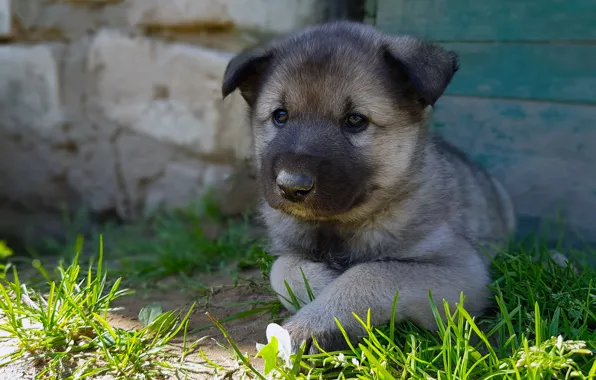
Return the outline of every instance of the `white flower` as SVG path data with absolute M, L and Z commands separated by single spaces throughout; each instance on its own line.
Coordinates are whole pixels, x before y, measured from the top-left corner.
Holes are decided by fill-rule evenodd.
M 289 366 L 291 362 L 290 358 L 291 352 L 291 341 L 290 336 L 288 331 L 283 328 L 279 325 L 274 323 L 270 323 L 267 327 L 266 331 L 266 335 L 269 343 L 274 335 L 278 342 L 279 356 L 285 361 L 287 366 Z

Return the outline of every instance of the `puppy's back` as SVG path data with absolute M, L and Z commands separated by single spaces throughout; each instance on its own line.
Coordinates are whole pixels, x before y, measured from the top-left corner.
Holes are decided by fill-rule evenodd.
M 433 136 L 432 142 L 439 156 L 447 163 L 450 168 L 454 189 L 458 195 L 458 205 L 463 224 L 473 237 L 484 243 L 502 245 L 514 231 L 516 226 L 514 207 L 508 194 L 501 183 L 467 155 L 456 147 L 438 136 Z

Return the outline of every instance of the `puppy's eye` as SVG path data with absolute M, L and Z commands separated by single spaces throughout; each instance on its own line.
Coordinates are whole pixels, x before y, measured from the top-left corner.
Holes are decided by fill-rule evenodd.
M 289 118 L 289 114 L 288 113 L 285 109 L 281 108 L 275 110 L 272 114 L 272 119 L 274 123 L 278 126 L 282 126 L 283 125 L 287 122 Z
M 351 133 L 358 133 L 363 131 L 367 128 L 369 123 L 366 117 L 359 114 L 351 114 L 345 119 L 344 128 L 345 130 Z

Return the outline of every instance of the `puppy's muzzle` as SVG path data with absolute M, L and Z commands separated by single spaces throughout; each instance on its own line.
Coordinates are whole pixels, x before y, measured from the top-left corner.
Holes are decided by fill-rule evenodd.
M 314 187 L 314 181 L 312 176 L 305 173 L 293 172 L 282 169 L 278 174 L 276 178 L 276 183 L 282 197 L 292 202 L 302 202 L 311 194 Z

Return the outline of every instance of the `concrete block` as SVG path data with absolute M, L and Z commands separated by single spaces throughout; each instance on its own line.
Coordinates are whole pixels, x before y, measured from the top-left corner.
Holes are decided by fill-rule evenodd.
M 285 33 L 305 25 L 319 21 L 322 14 L 322 3 L 315 0 L 130 0 L 129 20 L 132 25 L 180 25 L 193 26 L 197 29 L 219 27 L 230 27 L 256 29 L 266 32 Z
M 88 62 L 88 71 L 93 77 L 95 88 L 89 96 L 90 101 L 99 106 L 105 113 L 107 118 L 121 126 L 137 133 L 148 136 L 158 141 L 180 147 L 194 153 L 231 158 L 250 155 L 251 141 L 250 128 L 238 121 L 244 116 L 245 108 L 243 101 L 237 93 L 222 101 L 221 84 L 224 70 L 232 54 L 181 44 L 168 44 L 142 37 L 129 37 L 115 31 L 103 31 L 97 35 L 91 47 Z
M 9 36 L 11 33 L 12 18 L 11 7 L 11 0 L 0 0 L 0 37 Z
M 45 133 L 59 125 L 63 122 L 63 112 L 60 99 L 59 76 L 59 66 L 52 46 L 46 45 L 27 46 L 17 45 L 0 46 L 0 129 L 8 130 L 35 129 L 41 133 Z

